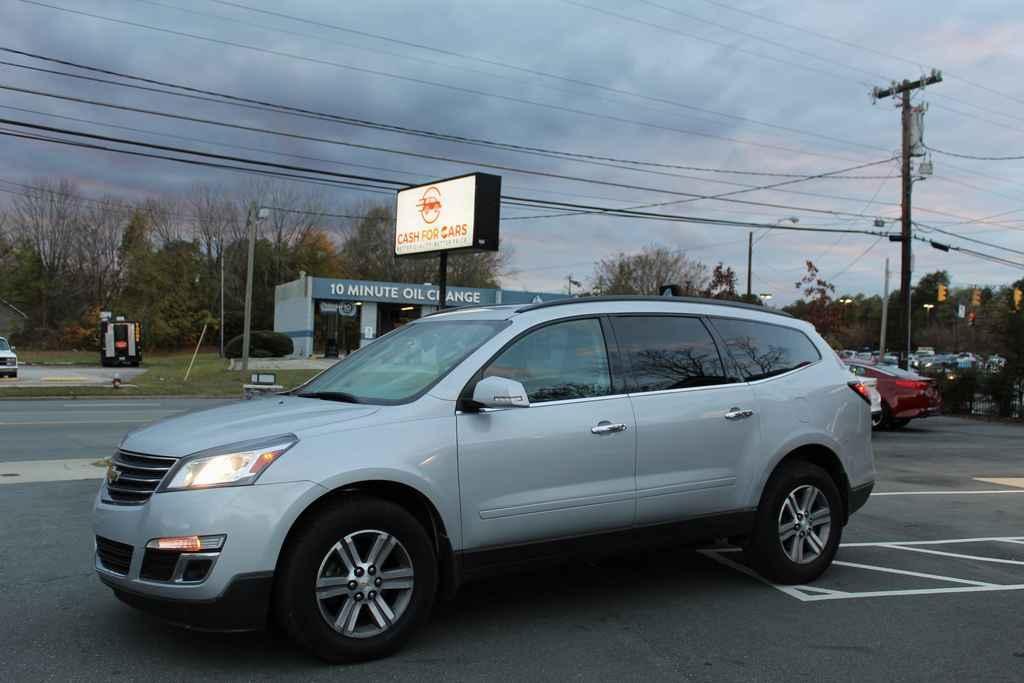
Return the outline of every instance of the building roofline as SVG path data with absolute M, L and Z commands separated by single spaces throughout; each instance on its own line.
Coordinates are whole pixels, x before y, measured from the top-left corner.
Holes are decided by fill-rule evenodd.
M 552 307 L 577 304 L 615 302 L 639 302 L 684 303 L 723 306 L 742 309 L 792 318 L 792 315 L 783 311 L 743 302 L 703 297 L 694 297 L 626 295 L 618 296 L 594 296 L 560 299 L 525 305 L 517 308 L 515 312 L 520 313 Z

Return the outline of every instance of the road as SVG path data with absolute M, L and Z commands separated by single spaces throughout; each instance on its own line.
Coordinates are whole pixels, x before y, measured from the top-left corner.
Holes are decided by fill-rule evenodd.
M 117 374 L 126 384 L 134 377 L 144 372 L 146 368 L 132 368 L 128 367 L 116 368 L 72 366 L 51 366 L 19 365 L 17 379 L 5 378 L 0 380 L 0 386 L 31 386 L 36 387 L 109 385 Z
M 380 680 L 922 680 L 1019 681 L 1024 662 L 1024 505 L 1024 427 L 938 418 L 875 437 L 880 490 L 846 528 L 838 564 L 813 586 L 779 589 L 746 574 L 739 553 L 674 549 L 645 552 L 489 580 L 465 587 L 455 600 L 440 607 L 425 632 L 396 657 L 337 669 L 320 664 L 273 634 L 202 634 L 170 627 L 121 605 L 93 576 L 89 510 L 98 481 L 72 481 L 0 485 L 0 592 L 0 638 L 5 676 L 10 680 L 169 680 L 329 680 L 346 677 Z M 109 423 L 92 431 L 82 423 L 87 417 L 162 415 L 207 404 L 162 400 L 103 412 L 85 402 L 61 404 L 46 432 L 33 425 L 4 425 L 0 432 L 15 444 L 14 457 L 26 460 L 43 452 L 108 454 L 130 424 Z M 46 407 L 14 404 L 23 422 L 48 416 Z M 6 421 L 10 402 L 0 405 Z

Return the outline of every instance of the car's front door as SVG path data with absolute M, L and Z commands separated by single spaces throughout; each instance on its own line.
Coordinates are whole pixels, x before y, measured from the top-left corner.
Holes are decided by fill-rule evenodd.
M 711 333 L 699 317 L 651 314 L 612 317 L 612 323 L 628 377 L 628 388 L 637 419 L 637 525 L 678 521 L 705 514 L 733 512 L 744 506 L 739 486 L 741 469 L 757 457 L 760 444 L 759 416 L 751 388 L 727 371 Z
M 498 376 L 522 382 L 531 405 L 460 413 L 457 422 L 464 547 L 475 549 L 574 536 L 631 526 L 635 514 L 635 424 L 629 398 L 619 392 L 613 379 L 601 319 L 592 316 L 549 323 L 525 333 L 510 344 L 484 368 L 478 377 Z

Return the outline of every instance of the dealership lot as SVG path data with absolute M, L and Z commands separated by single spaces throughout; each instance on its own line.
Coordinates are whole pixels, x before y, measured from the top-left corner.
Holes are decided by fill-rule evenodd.
M 211 635 L 184 631 L 143 616 L 118 603 L 93 575 L 89 509 L 99 481 L 75 479 L 18 484 L 18 477 L 0 477 L 0 566 L 2 663 L 9 680 L 73 679 L 176 680 L 195 677 L 241 680 L 284 678 L 315 680 L 357 675 L 383 679 L 658 679 L 1017 680 L 1024 661 L 1024 508 L 1024 427 L 935 417 L 874 437 L 879 475 L 878 492 L 846 529 L 837 564 L 811 587 L 774 587 L 748 574 L 741 554 L 728 548 L 670 549 L 626 555 L 485 581 L 467 586 L 453 602 L 441 606 L 426 632 L 396 657 L 340 670 L 324 666 L 270 634 Z M 98 459 L 110 454 L 124 432 L 147 421 L 216 403 L 162 399 L 129 401 L 0 401 L 0 465 Z

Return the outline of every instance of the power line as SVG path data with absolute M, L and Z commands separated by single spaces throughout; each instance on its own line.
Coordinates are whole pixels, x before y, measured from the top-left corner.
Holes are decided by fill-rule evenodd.
M 915 221 L 915 225 L 930 231 L 934 231 L 946 235 L 981 245 L 1024 256 L 1024 251 L 1017 250 L 1012 248 L 980 240 L 970 236 L 957 233 L 940 228 L 933 225 L 921 223 Z
M 170 151 L 221 160 L 235 161 L 248 164 L 268 166 L 275 170 L 252 169 L 215 162 L 162 155 L 39 135 L 0 130 L 0 134 L 24 139 L 35 140 L 149 158 L 161 159 L 195 165 L 247 172 L 263 173 L 304 181 L 327 182 L 323 179 L 289 173 L 275 169 L 295 170 L 301 172 L 348 178 L 348 175 L 275 163 L 203 152 L 71 131 L 67 132 L 53 127 L 11 121 L 0 118 L 0 124 L 7 124 L 113 142 Z M 649 219 L 677 222 L 734 227 L 769 227 L 806 232 L 843 232 L 852 234 L 889 235 L 877 231 L 855 230 L 845 230 L 823 227 L 801 226 L 773 226 L 765 223 L 738 221 L 695 216 L 636 211 L 516 196 L 503 196 L 501 201 L 515 206 L 554 207 L 601 211 L 610 216 Z M 346 180 L 332 180 L 328 182 L 347 187 L 363 188 L 388 193 L 395 190 L 372 185 L 363 185 Z M 385 179 L 372 179 L 384 183 L 396 183 Z
M 650 170 L 646 168 L 635 168 L 621 164 L 690 170 L 715 173 L 794 178 L 810 178 L 806 174 L 724 170 L 702 167 L 633 160 L 574 152 L 567 152 L 457 136 L 355 119 L 276 104 L 271 104 L 210 91 L 199 91 L 220 97 L 251 102 L 254 106 L 231 101 L 227 102 L 212 98 L 142 86 L 25 65 L 0 60 L 0 64 L 46 73 L 118 86 L 144 90 L 169 95 L 252 109 L 340 123 L 390 132 L 420 136 L 449 142 L 460 143 L 533 155 L 537 156 L 649 174 L 730 185 L 741 187 L 755 187 L 743 183 Z M 877 176 L 847 176 L 839 175 L 830 177 L 838 179 L 877 179 Z M 197 89 L 175 84 L 166 84 L 171 87 L 193 90 Z M 845 198 L 811 193 L 797 193 L 830 198 Z M 0 51 L 22 52 L 0 47 Z M 128 78 L 140 78 L 132 76 L 120 76 Z M 601 163 L 602 160 L 617 163 Z
M 829 279 L 833 281 L 839 278 L 847 272 L 879 244 L 884 238 L 880 237 L 880 238 L 871 243 L 866 249 L 857 256 L 846 266 Z
M 706 198 L 711 196 L 692 193 L 588 178 L 532 169 L 524 169 L 508 165 L 466 160 L 344 141 L 231 123 L 186 115 L 109 103 L 95 100 L 0 84 L 0 89 L 132 112 L 240 130 L 366 150 L 396 154 L 410 157 L 499 170 L 528 175 L 593 184 L 603 186 L 646 191 L 683 197 Z M 716 201 L 831 215 L 863 216 L 846 212 L 730 198 L 721 198 Z M 882 160 L 873 164 L 885 163 L 889 160 Z
M 870 53 L 884 58 L 901 62 L 919 69 L 922 68 L 922 62 L 872 48 L 804 27 L 788 23 L 747 10 L 716 0 L 702 0 L 708 4 L 734 12 L 752 17 L 756 19 L 810 35 L 848 47 Z M 1015 102 L 1024 104 L 1024 99 L 1018 98 L 998 90 L 958 76 L 947 73 L 946 76 L 971 86 L 1005 98 Z
M 212 3 L 301 23 L 405 46 L 507 69 L 527 74 L 654 102 L 666 104 L 697 112 L 762 126 L 854 146 L 867 147 L 866 143 L 861 143 L 788 126 L 766 122 L 739 115 L 709 109 L 662 97 L 648 95 L 638 92 L 523 66 L 454 51 L 325 22 L 313 20 L 292 14 L 258 8 L 226 0 L 207 0 Z M 174 7 L 182 11 L 201 14 L 205 13 Z M 164 4 L 149 0 L 137 0 L 154 4 Z M 286 31 L 278 28 L 264 27 L 269 30 Z
M 442 88 L 457 92 L 549 109 L 604 120 L 710 139 L 714 139 L 809 156 L 841 159 L 845 161 L 854 161 L 837 156 L 813 152 L 786 147 L 658 124 L 554 104 L 439 82 L 321 59 L 182 31 L 102 15 L 45 3 L 38 0 L 18 0 L 23 3 L 109 22 L 212 43 L 274 56 L 287 58 L 415 84 Z
M 1024 160 L 1024 155 L 1002 156 L 988 156 L 972 155 L 947 151 L 933 147 L 929 145 L 924 146 L 929 150 L 944 155 L 958 158 L 974 160 L 999 161 L 1013 161 Z

